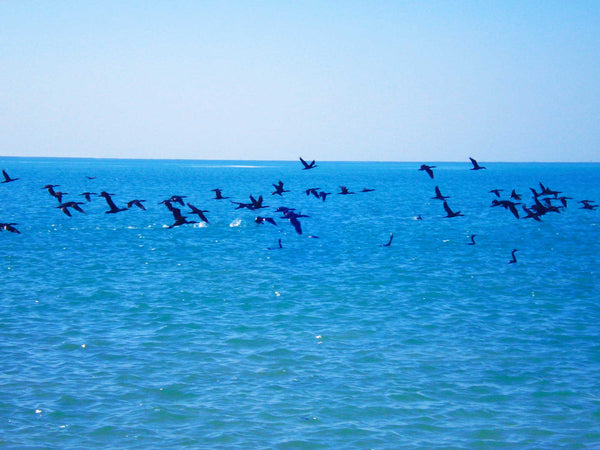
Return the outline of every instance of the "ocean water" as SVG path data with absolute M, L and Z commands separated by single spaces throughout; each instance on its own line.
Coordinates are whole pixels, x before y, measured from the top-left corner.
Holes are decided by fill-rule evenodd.
M 413 163 L 357 163 L 319 162 L 314 170 L 301 170 L 300 162 L 158 161 L 76 159 L 0 158 L 1 167 L 18 181 L 0 184 L 0 223 L 16 223 L 20 234 L 0 231 L 0 446 L 4 448 L 489 448 L 600 448 L 600 210 L 581 209 L 580 199 L 600 201 L 600 164 L 535 164 L 483 163 L 487 170 L 471 171 L 469 163 L 437 163 L 432 180 Z M 496 187 L 504 200 L 514 188 L 530 206 L 540 182 L 570 198 L 564 211 L 546 213 L 539 221 L 514 217 L 508 210 L 491 205 Z M 161 201 L 176 195 L 206 211 L 209 222 L 170 227 L 175 218 Z M 108 215 L 106 201 L 94 195 L 88 203 L 79 193 L 108 191 L 119 208 L 134 198 L 145 200 L 146 211 L 136 208 Z M 85 212 L 66 216 L 44 185 L 57 184 L 67 200 L 82 201 Z M 301 213 L 302 235 L 274 209 L 283 205 Z M 239 209 L 230 201 L 249 202 L 249 196 L 263 196 L 266 209 Z M 441 201 L 432 198 L 438 185 L 452 209 L 464 215 L 447 219 Z M 304 193 L 311 186 L 331 193 L 324 202 Z M 280 179 L 289 191 L 280 196 L 270 194 Z M 257 215 L 273 217 L 278 225 L 254 223 Z M 230 199 L 214 200 L 213 188 L 221 188 Z M 338 195 L 342 184 L 356 194 Z M 178 206 L 191 221 L 188 206 Z M 514 248 L 518 262 L 508 264 Z

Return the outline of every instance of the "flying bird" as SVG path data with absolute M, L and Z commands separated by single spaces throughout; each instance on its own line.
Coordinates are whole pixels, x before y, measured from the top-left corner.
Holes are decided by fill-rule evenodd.
M 275 191 L 271 193 L 274 195 L 276 194 L 282 196 L 283 193 L 285 192 L 289 192 L 289 190 L 285 190 L 283 186 L 283 182 L 281 180 L 277 183 L 279 184 L 273 184 L 274 188 L 275 186 Z
M 208 224 L 209 222 L 204 213 L 210 211 L 200 209 L 189 203 L 187 203 L 187 206 L 191 209 L 191 213 L 194 214 L 198 215 L 199 218 L 204 222 Z
M 480 166 L 476 160 L 474 158 L 470 157 L 469 158 L 473 166 L 470 170 L 477 170 L 486 169 L 486 167 L 482 166 Z
M 4 177 L 4 179 L 2 182 L 2 183 L 6 183 L 18 180 L 20 178 L 11 178 L 5 170 L 2 170 L 2 173 Z
M 146 209 L 142 203 L 143 202 L 145 202 L 145 200 L 144 200 L 135 199 L 130 201 L 127 204 L 127 208 L 131 208 L 134 205 L 143 210 L 147 210 Z
M 430 177 L 432 180 L 434 177 L 434 172 L 431 170 L 437 166 L 432 166 L 424 164 L 422 164 L 418 170 L 421 171 L 425 171 Z
M 451 209 L 445 200 L 443 203 L 443 206 L 447 214 L 447 215 L 444 217 L 449 218 L 460 216 L 463 216 L 460 211 L 455 212 L 451 210 Z
M 3 230 L 18 234 L 21 234 L 19 230 L 13 226 L 18 225 L 17 223 L 0 223 L 0 231 L 4 231 Z
M 303 166 L 303 170 L 313 169 L 313 168 L 317 167 L 317 166 L 314 159 L 310 164 L 305 161 L 301 156 L 300 158 L 299 158 Z
M 217 188 L 216 189 L 212 189 L 213 192 L 215 192 L 215 196 L 214 199 L 219 200 L 224 199 L 228 199 L 231 197 L 224 197 L 222 194 L 222 190 Z
M 105 199 L 110 209 L 104 213 L 108 214 L 116 213 L 127 210 L 127 208 L 118 208 L 115 204 L 111 196 L 114 194 L 110 194 L 105 191 L 103 191 L 98 195 Z
M 443 196 L 438 186 L 435 186 L 435 193 L 436 193 L 435 197 L 432 197 L 432 199 L 438 199 L 443 201 L 444 200 L 447 198 L 449 198 L 449 196 Z

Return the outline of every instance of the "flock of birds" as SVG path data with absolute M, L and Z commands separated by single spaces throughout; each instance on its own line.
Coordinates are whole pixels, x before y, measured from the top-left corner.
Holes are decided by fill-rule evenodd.
M 533 195 L 532 203 L 528 206 L 522 203 L 522 196 L 513 189 L 507 198 L 501 198 L 502 189 L 493 189 L 489 192 L 495 196 L 491 203 L 491 207 L 499 206 L 511 212 L 515 218 L 542 221 L 541 217 L 549 213 L 559 213 L 567 207 L 567 201 L 572 199 L 546 186 L 539 182 L 539 188 L 529 188 Z M 185 214 L 195 215 L 201 222 L 210 223 L 205 213 L 210 211 L 201 209 L 184 200 L 187 196 L 174 195 L 160 202 L 173 215 L 173 223 L 166 228 L 172 228 L 183 225 L 198 223 L 198 220 L 188 220 L 188 216 L 183 213 L 181 208 L 186 206 L 190 209 Z M 89 203 L 94 195 L 103 198 L 107 205 L 106 214 L 115 214 L 135 207 L 145 211 L 144 199 L 134 199 L 127 202 L 125 206 L 119 207 L 112 198 L 114 194 L 102 191 L 98 194 L 91 192 L 84 192 L 80 194 Z M 48 184 L 41 187 L 59 202 L 55 207 L 71 218 L 72 212 L 85 213 L 82 207 L 86 204 L 81 201 L 66 200 L 62 197 L 68 194 L 55 189 L 60 185 Z M 298 212 L 294 208 L 278 207 L 274 211 L 281 214 L 280 218 L 288 220 L 298 235 L 303 233 L 299 219 L 308 216 Z M 239 209 L 247 209 L 253 211 L 258 211 L 270 207 L 265 205 L 263 196 L 249 195 L 249 202 L 229 201 Z M 453 210 L 447 202 L 448 196 L 442 194 L 439 186 L 435 186 L 433 199 L 441 201 L 447 218 L 464 216 L 461 212 Z M 305 190 L 307 196 L 312 196 L 324 202 L 331 193 L 317 188 L 309 188 Z M 274 190 L 271 194 L 281 196 L 290 191 L 284 188 L 284 184 L 281 180 L 273 184 Z M 20 234 L 15 222 L 0 223 L 0 230 Z M 258 224 L 268 223 L 278 225 L 273 217 L 257 215 L 254 221 Z M 594 210 L 598 207 L 593 200 L 579 200 L 582 205 L 581 209 Z M 434 165 L 422 164 L 418 170 L 426 172 L 430 178 L 434 179 Z M 223 195 L 223 189 L 214 188 L 214 200 L 223 201 L 231 198 Z M 307 162 L 301 157 L 302 170 L 309 170 L 317 167 L 316 161 Z M 20 180 L 10 176 L 6 171 L 2 170 L 3 179 L 0 183 L 10 183 Z M 472 158 L 469 158 L 472 165 L 471 170 L 480 170 L 487 169 Z M 339 195 L 350 195 L 355 194 L 345 186 L 340 186 Z M 391 247 L 394 233 L 390 233 L 389 240 L 382 247 Z M 515 254 L 518 250 L 513 248 L 510 263 L 517 263 Z M 475 245 L 476 235 L 472 234 L 468 245 Z M 268 248 L 270 250 L 283 248 L 280 238 L 277 247 Z M 364 188 L 359 192 L 373 192 L 372 188 Z M 96 177 L 86 177 L 91 180 Z M 308 236 L 314 239 L 318 236 Z M 420 215 L 416 219 L 422 219 Z

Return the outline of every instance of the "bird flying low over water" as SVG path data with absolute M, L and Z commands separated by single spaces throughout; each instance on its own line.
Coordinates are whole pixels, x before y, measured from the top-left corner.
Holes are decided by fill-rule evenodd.
M 297 218 L 304 217 L 309 217 L 306 215 L 300 214 L 295 212 L 294 210 L 287 208 L 283 208 L 282 210 L 283 214 L 282 218 L 288 219 L 294 228 L 297 233 L 301 235 L 302 233 L 302 228 L 300 223 Z
M 509 209 L 514 216 L 518 219 L 519 219 L 519 214 L 516 208 L 516 205 L 521 203 L 519 203 L 513 202 L 509 200 L 498 200 L 494 199 L 493 198 L 491 207 L 497 206 L 501 206 L 505 208 L 505 209 Z
M 455 212 L 451 210 L 451 209 L 446 201 L 444 201 L 443 204 L 443 206 L 447 214 L 447 215 L 444 217 L 449 218 L 460 216 L 463 216 L 460 211 Z
M 526 215 L 522 217 L 524 218 L 522 219 L 532 218 L 537 221 L 541 221 L 539 214 L 536 213 L 531 210 L 524 205 L 522 205 L 522 209 L 525 211 Z
M 473 166 L 470 170 L 477 170 L 486 169 L 486 167 L 482 166 L 480 166 L 476 160 L 474 158 L 470 157 L 469 158 Z
M 257 216 L 254 221 L 258 224 L 262 224 L 265 222 L 271 223 L 273 225 L 277 225 L 274 219 L 270 217 Z
M 592 200 L 582 200 L 578 202 L 583 204 L 583 205 L 580 209 L 594 210 L 599 207 L 598 206 L 598 205 L 591 204 L 596 202 Z
M 434 172 L 431 170 L 437 166 L 432 166 L 424 164 L 422 164 L 418 170 L 420 171 L 424 171 L 433 179 L 434 177 Z
M 170 228 L 169 229 L 186 224 L 193 224 L 198 222 L 192 221 L 188 221 L 186 217 L 181 214 L 181 210 L 179 208 L 171 207 L 171 211 L 173 214 L 175 221 L 175 222 L 166 228 Z
M 2 183 L 6 183 L 18 180 L 20 178 L 11 178 L 8 173 L 4 170 L 2 170 L 2 173 L 4 177 L 4 179 L 2 182 Z
M 219 200 L 224 199 L 228 199 L 231 197 L 224 197 L 222 194 L 222 189 L 217 188 L 211 190 L 216 193 L 214 199 Z
M 306 195 L 308 196 L 312 194 L 314 197 L 319 198 L 320 198 L 320 196 L 319 192 L 320 188 L 316 187 L 318 188 L 309 188 L 305 190 Z
M 146 209 L 142 203 L 143 202 L 147 201 L 145 200 L 134 199 L 134 200 L 129 201 L 127 204 L 127 208 L 131 208 L 134 205 L 143 210 L 147 210 Z
M 301 162 L 303 166 L 303 170 L 313 169 L 313 168 L 317 167 L 317 166 L 314 159 L 311 163 L 307 163 L 301 156 L 299 159 Z
M 354 192 L 349 191 L 347 187 L 345 186 L 340 186 L 340 192 L 337 194 L 346 195 L 354 194 Z
M 81 213 L 85 213 L 85 211 L 78 205 L 82 205 L 85 203 L 80 202 L 70 201 L 68 202 L 62 203 L 55 208 L 57 208 L 61 209 L 66 215 L 70 217 L 72 216 L 68 208 L 72 208 Z
M 281 180 L 277 183 L 279 184 L 273 184 L 274 188 L 275 186 L 275 191 L 271 194 L 274 195 L 276 194 L 281 196 L 284 192 L 289 192 L 289 190 L 285 190 L 283 186 L 283 182 Z
M 364 187 L 360 192 L 366 193 L 367 192 L 372 192 L 376 190 L 372 188 L 370 188 Z
M 204 222 L 208 224 L 209 222 L 208 220 L 204 214 L 205 212 L 209 212 L 208 210 L 204 210 L 200 209 L 189 203 L 187 203 L 187 206 L 191 209 L 191 213 L 194 214 L 198 215 L 199 218 Z
M 91 195 L 96 195 L 96 193 L 92 192 L 84 192 L 79 195 L 83 196 L 89 203 L 91 200 Z
M 502 190 L 504 189 L 493 189 L 488 192 L 495 194 L 499 199 L 500 195 L 500 192 L 504 191 Z
M 521 196 L 519 194 L 518 195 L 514 189 L 513 189 L 510 195 L 510 199 L 511 198 L 515 200 L 521 200 Z
M 438 199 L 443 201 L 444 200 L 447 198 L 451 198 L 448 196 L 443 196 L 438 186 L 435 186 L 435 191 L 436 195 L 431 199 Z
M 18 225 L 17 223 L 0 223 L 0 231 L 7 231 L 18 234 L 21 234 L 19 230 L 13 226 Z
M 380 245 L 383 247 L 387 247 L 391 246 L 391 245 L 393 238 L 393 233 L 390 232 L 390 236 L 388 242 L 384 244 Z
M 516 263 L 517 261 L 515 253 L 518 251 L 517 249 L 513 249 L 511 253 L 512 257 L 512 258 L 509 262 L 509 264 Z
M 102 191 L 99 195 L 105 199 L 110 209 L 104 213 L 108 214 L 116 213 L 127 210 L 127 208 L 118 208 L 115 204 L 112 199 L 112 194 L 107 193 L 106 191 Z

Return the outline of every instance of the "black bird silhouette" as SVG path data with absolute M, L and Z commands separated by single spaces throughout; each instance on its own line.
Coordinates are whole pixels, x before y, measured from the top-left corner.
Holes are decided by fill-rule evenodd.
M 321 198 L 323 202 L 325 201 L 327 196 L 331 194 L 332 193 L 322 191 L 318 193 L 319 197 Z
M 0 231 L 4 231 L 3 230 L 18 234 L 21 234 L 19 230 L 16 227 L 15 229 L 15 225 L 19 225 L 16 223 L 0 223 Z
M 434 177 L 434 172 L 431 170 L 437 166 L 432 166 L 424 164 L 422 164 L 418 170 L 420 171 L 424 171 L 433 179 Z
M 55 187 L 59 187 L 59 185 L 47 184 L 41 189 L 47 189 L 49 194 L 54 197 L 57 197 L 56 193 L 54 189 Z
M 314 159 L 310 164 L 305 161 L 301 156 L 300 158 L 299 158 L 303 166 L 303 170 L 306 170 L 311 169 L 317 167 L 317 166 Z
M 512 258 L 509 262 L 509 264 L 516 263 L 517 261 L 515 253 L 519 250 L 516 249 L 513 249 L 511 253 L 512 254 Z
M 288 219 L 294 228 L 297 233 L 301 235 L 302 233 L 302 228 L 300 223 L 297 218 L 304 217 L 309 217 L 306 215 L 296 213 L 291 209 L 285 208 L 285 209 L 283 217 L 284 218 Z
M 185 196 L 174 195 L 169 199 L 173 202 L 174 202 L 178 203 L 183 206 L 185 205 L 183 198 L 187 197 Z
M 118 208 L 115 204 L 112 199 L 112 194 L 107 193 L 106 191 L 102 191 L 99 195 L 105 199 L 110 209 L 104 213 L 108 214 L 117 213 L 123 211 L 124 211 L 128 208 Z
M 85 213 L 85 211 L 78 205 L 82 205 L 85 203 L 80 202 L 70 201 L 68 202 L 62 203 L 55 208 L 57 208 L 61 209 L 66 215 L 70 217 L 72 216 L 68 208 L 72 208 L 81 213 Z
M 541 221 L 539 214 L 531 210 L 524 205 L 522 205 L 522 209 L 525 211 L 526 215 L 522 217 L 524 218 L 523 219 L 531 218 L 537 221 Z
M 222 194 L 222 189 L 217 188 L 211 190 L 216 193 L 214 199 L 219 200 L 224 199 L 228 199 L 231 197 L 224 197 Z
M 145 200 L 134 199 L 134 200 L 129 201 L 127 204 L 127 208 L 131 208 L 134 205 L 143 210 L 147 210 L 146 209 L 142 203 L 143 202 L 147 201 Z
M 372 188 L 365 188 L 367 187 L 363 188 L 360 192 L 364 192 L 364 193 L 368 192 L 372 192 L 376 190 Z
M 337 194 L 346 195 L 354 194 L 354 192 L 349 191 L 347 187 L 345 186 L 340 186 L 340 192 Z
M 578 202 L 583 204 L 583 205 L 580 209 L 594 210 L 599 207 L 598 206 L 598 205 L 591 204 L 596 202 L 592 200 L 582 200 Z
M 515 200 L 521 200 L 521 196 L 519 194 L 518 195 L 514 189 L 513 189 L 510 195 L 510 199 L 511 198 Z
M 519 214 L 516 208 L 516 205 L 521 203 L 516 203 L 509 200 L 498 200 L 494 199 L 493 198 L 491 207 L 497 206 L 501 206 L 505 208 L 505 209 L 509 209 L 514 216 L 518 219 L 519 219 Z
M 473 166 L 470 170 L 477 170 L 486 169 L 486 167 L 482 166 L 480 166 L 476 160 L 471 157 L 469 157 L 470 160 Z
M 96 193 L 92 192 L 86 192 L 79 194 L 82 196 L 89 202 L 91 201 L 91 195 L 96 195 Z
M 321 188 L 309 188 L 305 190 L 306 195 L 308 196 L 312 194 L 314 197 L 319 198 L 320 198 L 319 189 Z
M 198 222 L 192 221 L 188 221 L 186 217 L 181 214 L 181 210 L 180 209 L 175 207 L 171 207 L 171 211 L 173 214 L 175 221 L 175 222 L 168 227 L 169 229 L 186 224 L 191 224 L 196 223 Z
M 459 216 L 463 216 L 460 211 L 454 212 L 453 212 L 445 200 L 443 203 L 443 205 L 445 210 L 447 214 L 446 218 L 450 218 Z
M 436 193 L 435 197 L 432 197 L 432 199 L 438 199 L 443 201 L 444 200 L 447 198 L 451 198 L 448 196 L 443 196 L 438 186 L 435 186 L 435 193 Z
M 200 209 L 189 203 L 187 203 L 187 206 L 191 209 L 191 213 L 194 214 L 198 215 L 199 218 L 203 221 L 208 224 L 209 222 L 204 213 L 210 211 Z
M 283 248 L 281 241 L 281 239 L 278 239 L 278 246 L 276 247 L 269 247 L 268 250 L 281 249 Z
M 470 237 L 471 242 L 470 242 L 466 245 L 475 245 L 475 239 L 473 239 L 477 236 L 474 234 L 470 235 Z
M 503 189 L 493 189 L 488 192 L 493 193 L 497 196 L 495 197 L 500 197 L 500 193 L 501 191 L 502 193 Z
M 271 223 L 273 225 L 277 225 L 274 219 L 270 217 L 257 216 L 254 221 L 258 224 L 262 224 L 265 222 Z
M 2 173 L 4 177 L 4 179 L 2 182 L 2 183 L 6 183 L 18 180 L 20 178 L 11 178 L 5 170 L 2 170 Z
M 285 190 L 283 186 L 283 182 L 281 180 L 277 183 L 279 184 L 273 184 L 274 188 L 275 186 L 275 191 L 271 193 L 274 195 L 276 194 L 282 196 L 283 193 L 285 192 L 289 192 L 289 190 Z
M 393 238 L 393 233 L 390 232 L 390 236 L 388 242 L 384 244 L 380 245 L 383 247 L 389 247 L 391 245 Z

